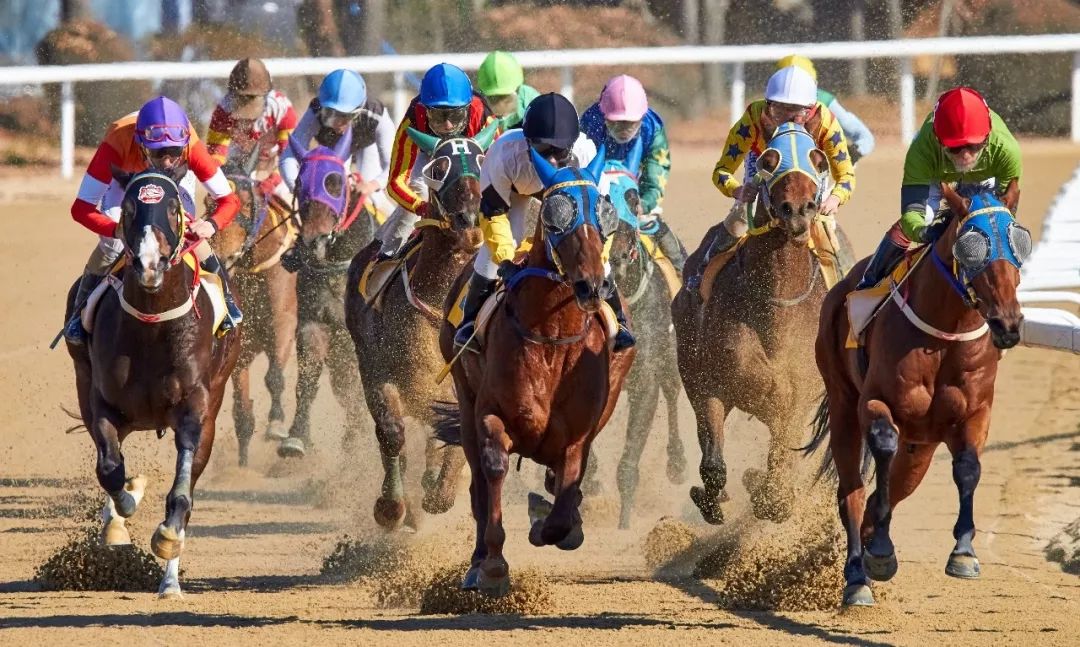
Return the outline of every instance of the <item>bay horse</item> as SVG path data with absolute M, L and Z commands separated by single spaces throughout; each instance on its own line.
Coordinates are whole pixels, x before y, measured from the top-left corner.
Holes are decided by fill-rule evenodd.
M 532 163 L 544 188 L 539 218 L 526 264 L 507 282 L 503 296 L 488 322 L 480 353 L 463 353 L 452 369 L 458 405 L 446 405 L 448 416 L 438 428 L 440 439 L 462 443 L 470 468 L 472 513 L 476 523 L 476 543 L 462 588 L 496 596 L 505 595 L 510 585 L 509 566 L 503 555 L 502 491 L 512 452 L 548 467 L 545 488 L 556 497 L 553 506 L 538 495 L 530 493 L 531 543 L 536 546 L 555 545 L 564 550 L 577 549 L 584 540 L 580 511 L 581 485 L 592 443 L 610 417 L 634 357 L 634 348 L 613 354 L 614 331 L 596 320 L 612 284 L 605 276 L 603 257 L 605 241 L 613 232 L 618 218 L 611 204 L 599 194 L 595 183 L 604 164 L 603 147 L 586 169 L 568 167 L 557 169 L 530 148 Z M 447 321 L 441 326 L 440 347 L 448 363 L 455 357 L 454 327 Z M 449 294 L 458 295 L 471 270 L 466 268 Z M 443 305 L 448 315 L 457 301 L 452 295 Z
M 727 500 L 727 466 L 723 454 L 725 420 L 734 407 L 757 418 L 771 430 L 765 473 L 749 468 L 742 479 L 751 497 L 752 512 L 757 518 L 783 521 L 790 513 L 794 498 L 791 478 L 799 430 L 813 409 L 813 399 L 819 391 L 810 342 L 827 289 L 820 277 L 818 257 L 808 247 L 825 187 L 829 161 L 803 126 L 789 123 L 778 126 L 758 161 L 759 177 L 766 177 L 757 200 L 756 214 L 764 215 L 764 226 L 747 234 L 729 261 L 702 290 L 711 292 L 706 300 L 684 286 L 671 305 L 677 338 L 678 364 L 683 384 L 695 413 L 702 456 L 699 471 L 703 486 L 692 486 L 690 496 L 707 523 L 723 524 L 722 503 Z M 721 223 L 712 228 L 699 248 L 688 258 L 688 275 L 696 270 Z
M 682 387 L 677 364 L 676 343 L 671 316 L 672 294 L 667 281 L 646 244 L 639 220 L 640 202 L 636 173 L 637 163 L 607 160 L 601 181 L 601 191 L 609 195 L 619 215 L 619 223 L 613 235 L 610 257 L 612 272 L 617 285 L 621 285 L 637 331 L 637 356 L 625 382 L 629 409 L 626 443 L 617 469 L 617 483 L 621 498 L 619 528 L 629 529 L 639 479 L 639 465 L 662 392 L 666 404 L 668 428 L 666 475 L 671 484 L 682 484 L 685 480 L 686 459 L 678 423 L 678 397 Z M 631 153 L 630 160 L 639 158 Z M 634 148 L 640 151 L 640 142 Z
M 990 191 L 974 194 L 969 204 L 946 186 L 943 190 L 952 217 L 937 240 L 926 246 L 912 268 L 865 329 L 862 349 L 846 348 L 849 326 L 846 302 L 866 267 L 865 259 L 829 292 L 822 310 L 816 345 L 817 364 L 825 381 L 826 395 L 817 415 L 810 451 L 829 440 L 823 471 L 833 464 L 838 478 L 838 509 L 848 538 L 843 605 L 873 605 L 874 599 L 869 580 L 888 581 L 898 570 L 890 529 L 893 509 L 914 491 L 926 473 L 938 444 L 945 443 L 952 456 L 952 475 L 959 494 L 959 513 L 953 529 L 955 544 L 944 569 L 949 576 L 972 579 L 981 575 L 974 547 L 973 496 L 981 475 L 980 456 L 988 435 L 998 363 L 1003 351 L 1018 344 L 1023 316 L 1016 295 L 1020 267 L 1031 251 L 1031 234 L 1017 223 L 1006 204 L 1016 205 L 1016 183 L 1007 190 L 1004 203 Z M 875 462 L 877 487 L 867 502 L 861 467 L 868 467 L 870 458 Z
M 230 161 L 222 169 L 241 201 L 241 209 L 235 220 L 214 236 L 214 246 L 228 267 L 236 290 L 245 305 L 246 323 L 239 360 L 232 376 L 233 390 L 233 419 L 239 446 L 238 459 L 241 466 L 247 465 L 249 443 L 255 432 L 256 422 L 250 388 L 250 365 L 259 353 L 266 353 L 268 366 L 264 381 L 271 398 L 265 437 L 270 440 L 280 440 L 288 436 L 282 399 L 285 388 L 284 368 L 293 352 L 297 323 L 297 277 L 281 266 L 280 259 L 295 241 L 296 233 L 291 214 L 259 192 L 251 175 Z
M 157 430 L 160 437 L 172 427 L 177 454 L 175 479 L 166 500 L 165 519 L 156 529 L 150 542 L 153 553 L 167 562 L 158 594 L 162 597 L 180 597 L 179 561 L 192 508 L 194 488 L 210 457 L 218 412 L 223 400 L 226 384 L 239 356 L 241 328 L 220 338 L 215 336 L 215 319 L 208 281 L 200 278 L 198 263 L 185 239 L 186 221 L 179 187 L 170 177 L 149 171 L 116 180 L 127 187 L 121 205 L 120 228 L 125 247 L 126 263 L 120 277 L 107 277 L 92 315 L 91 338 L 87 346 L 67 346 L 75 368 L 80 415 L 96 447 L 98 482 L 108 495 L 103 512 L 103 542 L 108 545 L 131 543 L 123 520 L 134 514 L 143 494 L 146 477 L 128 478 L 121 446 L 129 434 L 136 430 Z M 65 320 L 73 315 L 78 281 L 69 290 Z
M 305 457 L 310 441 L 310 412 L 318 390 L 318 382 L 324 367 L 329 368 L 332 389 L 345 414 L 344 446 L 349 449 L 358 438 L 362 417 L 362 395 L 346 321 L 344 304 L 348 269 L 354 256 L 372 241 L 374 236 L 373 207 L 356 192 L 350 190 L 344 163 L 351 143 L 350 131 L 346 131 L 333 150 L 321 145 L 303 155 L 296 187 L 300 230 L 297 242 L 284 259 L 288 269 L 296 268 L 298 308 L 297 346 L 298 380 L 296 390 L 296 410 L 288 438 L 283 439 L 278 449 L 279 457 Z
M 439 308 L 448 295 L 452 283 L 483 241 L 478 225 L 480 197 L 479 173 L 481 163 L 499 125 L 495 122 L 472 138 L 456 137 L 443 140 L 410 128 L 408 134 L 431 159 L 421 173 L 430 190 L 431 218 L 419 221 L 417 233 L 399 259 L 386 262 L 398 264 L 370 301 L 360 292 L 363 275 L 378 254 L 379 243 L 373 243 L 356 255 L 349 270 L 345 300 L 346 323 L 353 340 L 368 409 L 374 421 L 384 473 L 381 493 L 374 505 L 374 518 L 380 526 L 396 529 L 406 516 L 404 480 L 405 415 L 431 426 L 437 420 L 431 406 L 436 400 L 447 400 L 451 396 L 449 385 L 439 386 L 435 380 L 442 366 L 437 337 L 442 317 Z M 457 478 L 466 461 L 460 447 L 443 445 L 430 435 L 427 441 L 427 465 L 422 481 L 424 492 L 422 506 L 428 513 L 442 513 L 452 508 L 456 495 Z

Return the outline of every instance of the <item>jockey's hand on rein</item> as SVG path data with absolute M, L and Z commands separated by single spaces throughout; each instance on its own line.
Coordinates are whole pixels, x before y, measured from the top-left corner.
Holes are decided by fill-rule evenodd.
M 818 211 L 819 215 L 826 216 L 834 215 L 839 207 L 840 201 L 839 197 L 830 194 L 822 203 Z
M 213 223 L 208 220 L 192 220 L 189 225 L 189 230 L 201 239 L 207 239 L 212 237 L 217 231 L 217 230 Z
M 510 260 L 504 260 L 499 265 L 497 273 L 499 278 L 505 283 L 507 283 L 512 280 L 513 277 L 523 268 Z

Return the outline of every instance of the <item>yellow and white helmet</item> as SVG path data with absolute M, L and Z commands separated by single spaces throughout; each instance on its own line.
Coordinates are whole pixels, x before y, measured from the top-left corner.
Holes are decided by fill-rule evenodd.
M 817 71 L 812 61 L 808 58 L 804 56 L 795 54 L 791 54 L 780 59 L 776 64 L 776 69 L 779 70 L 786 67 L 793 66 L 799 67 L 805 70 L 817 81 Z
M 765 98 L 771 102 L 802 106 L 813 106 L 817 100 L 817 86 L 816 81 L 807 71 L 800 67 L 792 65 L 781 69 L 774 73 L 769 79 L 766 87 Z

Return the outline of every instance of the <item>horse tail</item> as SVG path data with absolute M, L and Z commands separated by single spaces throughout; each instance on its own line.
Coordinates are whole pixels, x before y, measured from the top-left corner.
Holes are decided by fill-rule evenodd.
M 435 417 L 435 421 L 433 425 L 435 438 L 448 445 L 455 445 L 460 446 L 462 442 L 461 435 L 460 408 L 457 402 L 439 400 L 432 407 Z
M 815 453 L 828 438 L 830 433 L 830 415 L 828 407 L 827 394 L 822 393 L 816 412 L 810 425 L 814 433 L 808 445 L 797 449 L 803 452 L 806 457 Z M 832 480 L 837 476 L 830 447 L 826 447 L 821 464 L 815 477 L 815 482 L 820 481 L 824 476 Z
M 65 431 L 66 434 L 74 433 L 80 431 L 88 431 L 88 429 L 83 421 L 82 416 L 73 412 L 63 405 L 60 405 L 61 410 L 68 416 L 73 419 L 79 421 L 78 424 L 68 428 Z

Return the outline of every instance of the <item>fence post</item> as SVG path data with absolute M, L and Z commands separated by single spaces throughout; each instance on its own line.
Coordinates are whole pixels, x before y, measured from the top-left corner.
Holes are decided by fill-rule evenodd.
M 906 150 L 914 135 L 915 113 L 915 89 L 912 60 L 909 56 L 901 59 L 900 88 L 900 104 L 901 134 L 902 143 Z
M 1080 51 L 1074 52 L 1071 82 L 1072 93 L 1071 96 L 1071 140 L 1075 143 L 1080 143 Z
M 62 179 L 68 179 L 72 177 L 74 164 L 75 127 L 75 107 L 73 87 L 73 82 L 66 81 L 61 83 L 61 166 L 60 171 Z
M 737 62 L 733 64 L 731 84 L 730 103 L 730 112 L 729 121 L 733 123 L 741 117 L 745 104 L 745 64 L 742 62 Z
M 393 72 L 393 91 L 394 103 L 395 121 L 400 122 L 403 118 L 408 107 L 408 99 L 406 95 L 405 88 L 404 72 Z
M 560 93 L 573 103 L 574 99 L 574 71 L 572 66 L 563 66 L 561 69 L 561 86 Z

